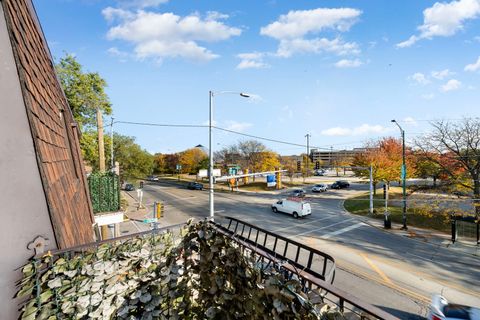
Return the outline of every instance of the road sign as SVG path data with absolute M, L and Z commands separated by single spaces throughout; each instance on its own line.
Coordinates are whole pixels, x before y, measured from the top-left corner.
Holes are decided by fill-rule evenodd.
M 272 187 L 276 186 L 276 177 L 273 173 L 273 175 L 267 175 L 267 187 Z
M 151 218 L 147 219 L 144 219 L 143 222 L 146 223 L 157 223 L 158 221 L 158 219 L 156 218 Z
M 182 165 L 181 164 L 177 164 L 176 166 L 176 170 L 178 171 L 182 169 Z

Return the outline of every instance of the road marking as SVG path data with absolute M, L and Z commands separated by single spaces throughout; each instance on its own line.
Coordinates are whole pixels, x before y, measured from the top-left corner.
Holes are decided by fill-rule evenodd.
M 355 224 L 338 230 L 327 234 L 326 235 L 319 237 L 322 239 L 328 239 L 332 237 L 333 236 L 341 234 L 355 229 L 360 227 L 361 226 L 366 225 L 365 223 L 361 222 L 356 224 Z
M 137 230 L 140 232 L 142 231 L 138 226 L 135 221 L 131 220 L 130 220 Z
M 387 283 L 391 285 L 393 285 L 393 283 L 380 268 L 377 267 L 365 254 L 361 253 L 360 254 L 360 255 L 370 266 L 374 271 L 378 273 L 383 280 Z
M 299 226 L 313 223 L 327 219 L 334 217 L 333 215 L 331 216 L 329 216 L 321 218 L 306 222 L 293 225 L 288 227 L 284 227 L 273 230 L 272 232 L 276 233 L 280 231 L 284 231 L 286 230 L 295 228 Z M 268 221 L 270 221 L 269 219 Z
M 426 305 L 427 305 L 431 302 L 430 298 L 412 291 L 406 288 L 400 286 L 393 283 L 388 283 L 377 278 L 379 277 L 374 277 L 368 273 L 360 270 L 360 268 L 356 267 L 347 267 L 346 264 L 350 264 L 343 261 L 341 264 L 337 263 L 338 268 L 350 273 L 369 280 L 373 281 L 390 288 L 398 292 L 414 299 L 420 301 Z
M 319 228 L 312 230 L 297 234 L 296 236 L 301 236 L 318 231 L 324 229 L 340 224 L 356 219 L 354 218 L 350 218 L 336 223 Z

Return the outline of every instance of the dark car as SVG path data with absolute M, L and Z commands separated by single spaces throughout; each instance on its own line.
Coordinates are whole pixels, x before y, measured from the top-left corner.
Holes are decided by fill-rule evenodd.
M 126 184 L 125 187 L 125 191 L 134 191 L 135 189 L 134 185 L 132 184 Z
M 348 188 L 350 186 L 349 182 L 345 181 L 337 181 L 333 183 L 330 188 L 333 189 L 339 189 Z
M 196 182 L 189 182 L 187 186 L 188 189 L 195 190 L 203 190 L 203 184 Z

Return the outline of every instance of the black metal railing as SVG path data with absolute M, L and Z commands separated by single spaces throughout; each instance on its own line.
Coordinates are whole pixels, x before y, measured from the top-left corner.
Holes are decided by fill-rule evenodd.
M 226 226 L 211 222 L 217 229 L 238 243 L 252 254 L 256 255 L 262 262 L 266 261 L 279 266 L 288 278 L 297 277 L 303 285 L 304 291 L 317 293 L 325 303 L 337 306 L 341 312 L 348 312 L 360 319 L 377 319 L 394 320 L 398 318 L 334 286 L 335 264 L 334 258 L 327 254 L 305 245 L 235 218 L 226 217 L 228 221 Z

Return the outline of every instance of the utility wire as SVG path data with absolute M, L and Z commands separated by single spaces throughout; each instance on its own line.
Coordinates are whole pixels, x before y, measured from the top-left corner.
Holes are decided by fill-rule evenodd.
M 306 147 L 306 145 L 302 144 L 300 144 L 284 141 L 258 136 L 243 133 L 232 130 L 214 126 L 211 126 L 214 128 L 218 130 L 236 134 L 262 140 L 278 143 L 301 147 Z M 322 148 L 313 146 L 309 146 L 312 148 L 328 150 L 332 150 L 328 148 Z

